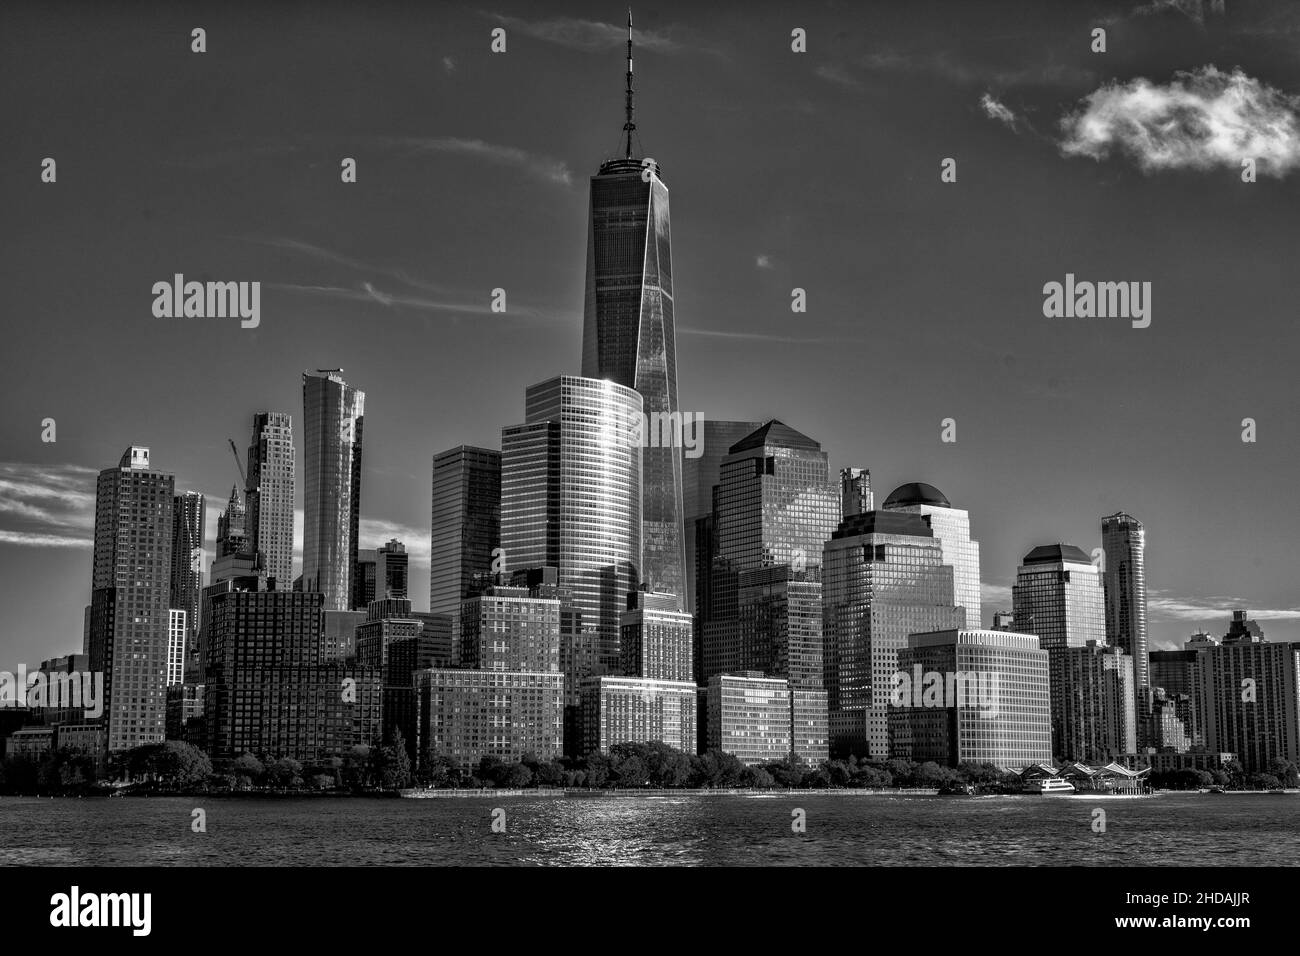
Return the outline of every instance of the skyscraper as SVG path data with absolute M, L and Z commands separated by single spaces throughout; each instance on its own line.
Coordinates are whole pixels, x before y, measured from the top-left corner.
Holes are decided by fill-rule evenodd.
M 304 504 L 303 591 L 323 593 L 325 610 L 345 610 L 354 606 L 360 499 L 360 483 L 365 393 L 346 384 L 337 369 L 303 373 L 304 423 Z
M 713 506 L 713 489 L 719 483 L 721 463 L 730 452 L 731 446 L 760 427 L 762 422 L 726 421 L 704 420 L 699 457 L 684 458 L 683 463 L 683 478 L 685 513 L 684 531 L 686 546 L 687 576 L 686 609 L 694 612 L 697 574 L 696 520 L 711 515 Z
M 913 693 L 897 695 L 891 715 L 891 738 L 896 757 L 921 762 L 929 760 L 955 767 L 964 762 L 1020 767 L 1052 760 L 1048 656 L 1034 635 L 1014 632 L 964 628 L 909 635 L 907 647 L 899 651 L 899 673 L 908 679 L 901 685 Z M 941 675 L 940 701 L 928 700 L 916 690 L 928 674 Z M 948 674 L 954 675 L 954 694 L 949 699 L 946 684 Z
M 981 629 L 981 591 L 979 542 L 971 540 L 969 514 L 964 510 L 953 508 L 946 497 L 931 485 L 919 482 L 903 484 L 894 490 L 883 503 L 884 510 L 917 513 L 932 529 L 941 546 L 945 563 L 954 568 L 954 600 L 965 609 L 965 622 L 968 629 Z
M 562 375 L 526 389 L 525 424 L 503 429 L 501 492 L 501 543 L 509 569 L 557 567 L 559 587 L 570 591 L 574 607 L 582 613 L 583 626 L 596 636 L 601 663 L 611 673 L 619 662 L 619 619 L 630 591 L 638 587 L 641 558 L 641 449 L 634 439 L 635 424 L 640 418 L 643 403 L 637 391 L 611 381 Z
M 1041 648 L 1049 652 L 1054 755 L 1067 756 L 1064 717 L 1067 700 L 1066 668 L 1068 648 L 1085 648 L 1093 641 L 1099 647 L 1106 646 L 1104 605 L 1100 576 L 1088 556 L 1077 547 L 1066 543 L 1035 547 L 1024 558 L 1013 587 L 1013 610 L 1015 625 L 1020 631 L 1038 635 Z
M 274 580 L 276 589 L 290 590 L 293 582 L 295 474 L 295 455 L 291 414 L 281 412 L 261 412 L 254 415 L 251 440 L 247 458 L 246 495 L 247 527 L 251 550 L 262 554 L 262 565 L 268 577 Z
M 841 505 L 841 517 L 846 518 L 874 510 L 874 501 L 869 470 L 851 467 L 840 469 Z
M 462 601 L 475 595 L 489 579 L 494 551 L 500 544 L 501 500 L 501 451 L 461 445 L 434 455 L 432 463 L 432 503 L 430 581 L 430 608 L 431 612 L 458 613 Z
M 624 157 L 606 160 L 591 180 L 583 338 L 582 375 L 592 379 L 606 379 L 639 392 L 647 420 L 656 421 L 679 414 L 676 373 L 675 336 L 668 190 L 653 159 L 634 159 L 631 21 L 629 14 Z M 653 441 L 644 451 L 644 476 L 641 489 L 644 557 L 641 572 L 643 580 L 655 591 L 673 593 L 681 603 L 686 598 L 686 564 L 683 522 L 682 447 L 675 440 L 666 447 Z
M 1084 647 L 1070 646 L 1054 653 L 1063 660 L 1063 696 L 1053 705 L 1053 715 L 1060 727 L 1060 740 L 1055 754 L 1066 760 L 1102 764 L 1117 760 L 1121 755 L 1135 752 L 1137 747 L 1137 717 L 1132 658 L 1121 649 L 1090 640 Z
M 702 656 L 701 679 L 705 681 L 715 674 L 741 670 L 762 670 L 773 676 L 792 676 L 785 668 L 821 670 L 821 635 L 820 618 L 821 581 L 818 575 L 824 544 L 839 523 L 840 495 L 830 475 L 827 455 L 817 441 L 774 419 L 735 443 L 721 465 L 713 518 L 717 536 L 705 544 L 716 552 L 707 556 L 709 572 L 708 597 L 698 608 L 702 632 L 697 640 Z M 762 604 L 779 615 L 741 608 L 742 596 L 746 603 Z M 805 623 L 791 622 L 789 611 Z
M 134 445 L 126 450 L 117 467 L 102 470 L 97 479 L 89 653 L 91 670 L 104 672 L 103 720 L 106 725 L 106 746 L 111 752 L 165 740 L 166 697 L 171 627 L 170 609 L 174 504 L 174 476 L 151 469 L 149 448 Z
M 943 561 L 943 550 L 932 529 L 919 515 L 902 512 L 875 511 L 846 518 L 826 543 L 822 570 L 824 594 L 824 677 L 828 700 L 832 752 L 886 760 L 891 754 L 889 719 L 899 652 L 905 648 L 910 634 L 961 628 L 966 618 L 954 604 L 953 568 Z
M 408 598 L 408 556 L 404 544 L 396 539 L 392 539 L 379 549 L 362 549 L 358 551 L 357 567 L 358 581 L 356 610 L 368 609 L 371 602 L 379 600 Z
M 1102 541 L 1105 557 L 1102 579 L 1104 593 L 1106 634 L 1108 643 L 1119 647 L 1133 658 L 1136 690 L 1150 687 L 1147 635 L 1147 602 L 1144 557 L 1145 547 L 1145 531 L 1143 525 L 1132 516 L 1120 512 L 1102 519 Z
M 172 555 L 170 608 L 186 611 L 187 633 L 186 645 L 191 651 L 196 648 L 203 581 L 202 564 L 205 528 L 205 497 L 201 494 L 193 491 L 174 496 L 173 506 Z

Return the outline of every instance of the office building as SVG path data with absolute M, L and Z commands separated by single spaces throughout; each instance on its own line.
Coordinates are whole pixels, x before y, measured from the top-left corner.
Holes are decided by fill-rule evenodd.
M 679 420 L 668 188 L 654 159 L 634 157 L 631 80 L 632 58 L 629 25 L 626 145 L 623 156 L 606 160 L 591 179 L 583 334 L 582 375 L 589 380 L 606 380 L 639 393 L 650 434 L 657 434 L 657 422 Z M 651 589 L 683 598 L 686 594 L 681 441 L 651 440 L 644 449 L 644 475 L 639 487 L 642 561 L 638 562 L 642 578 Z
M 187 614 L 185 610 L 169 608 L 168 647 L 166 686 L 183 683 L 185 670 L 189 649 L 188 641 L 189 633 Z
M 875 509 L 869 469 L 847 467 L 840 470 L 841 507 L 841 519 L 869 512 Z
M 824 684 L 827 691 L 832 753 L 882 760 L 890 757 L 889 716 L 899 652 L 905 648 L 910 634 L 960 628 L 965 622 L 964 612 L 954 604 L 953 567 L 945 562 L 942 547 L 929 524 L 918 514 L 901 511 L 875 511 L 845 519 L 825 546 L 823 567 L 824 641 Z
M 612 381 L 560 375 L 526 389 L 526 424 L 503 429 L 502 470 L 501 543 L 509 569 L 555 567 L 559 586 L 569 590 L 573 604 L 582 614 L 583 625 L 596 637 L 602 667 L 611 674 L 619 664 L 619 616 L 626 606 L 627 594 L 641 582 L 641 449 L 632 439 L 643 407 L 639 393 Z
M 1063 691 L 1059 711 L 1060 742 L 1055 755 L 1064 760 L 1103 765 L 1137 749 L 1137 715 L 1133 658 L 1122 650 L 1097 641 L 1089 641 L 1084 647 L 1070 646 L 1058 652 L 1062 665 Z
M 686 549 L 687 586 L 686 609 L 694 613 L 696 609 L 696 565 L 698 560 L 696 522 L 712 514 L 714 487 L 719 483 L 721 463 L 730 452 L 730 447 L 762 426 L 761 422 L 705 420 L 702 424 L 702 436 L 697 456 L 683 458 L 683 481 L 685 509 L 684 533 Z
M 895 757 L 955 767 L 964 762 L 1014 768 L 1052 762 L 1048 655 L 1034 634 L 967 628 L 909 635 L 907 647 L 899 651 L 896 692 L 890 717 L 891 749 Z
M 406 599 L 408 595 L 408 557 L 404 544 L 393 538 L 387 544 L 377 549 L 359 549 L 357 562 L 359 594 L 367 609 L 372 601 L 390 599 Z
M 461 445 L 434 455 L 432 463 L 432 504 L 430 582 L 430 608 L 432 612 L 457 614 L 462 601 L 478 594 L 489 581 L 493 571 L 494 554 L 500 546 L 501 510 L 501 451 Z
M 1042 649 L 1048 651 L 1052 690 L 1053 744 L 1054 754 L 1059 757 L 1069 756 L 1063 723 L 1066 706 L 1065 666 L 1067 649 L 1087 647 L 1090 643 L 1106 646 L 1104 601 L 1100 576 L 1088 556 L 1074 545 L 1054 544 L 1035 547 L 1024 558 L 1013 587 L 1013 609 L 1015 624 L 1021 632 L 1037 634 Z M 1072 759 L 1088 760 L 1077 756 Z
M 930 526 L 942 549 L 944 560 L 954 571 L 954 600 L 965 612 L 965 624 L 968 629 L 980 629 L 982 625 L 982 609 L 979 542 L 971 540 L 969 512 L 952 507 L 948 499 L 937 489 L 927 483 L 915 482 L 897 487 L 884 502 L 883 510 L 917 514 Z

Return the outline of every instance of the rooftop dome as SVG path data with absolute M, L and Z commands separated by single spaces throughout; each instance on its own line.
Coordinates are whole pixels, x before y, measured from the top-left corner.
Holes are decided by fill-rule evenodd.
M 951 507 L 949 500 L 936 488 L 929 484 L 921 482 L 912 482 L 900 486 L 893 491 L 884 502 L 883 509 L 898 508 L 915 505 L 929 505 L 947 508 Z

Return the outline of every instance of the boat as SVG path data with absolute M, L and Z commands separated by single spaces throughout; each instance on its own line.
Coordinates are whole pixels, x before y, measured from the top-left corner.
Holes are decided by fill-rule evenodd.
M 1032 779 L 1025 782 L 1025 792 L 1032 794 L 1046 795 L 1055 794 L 1072 793 L 1077 790 L 1070 782 L 1054 777 Z

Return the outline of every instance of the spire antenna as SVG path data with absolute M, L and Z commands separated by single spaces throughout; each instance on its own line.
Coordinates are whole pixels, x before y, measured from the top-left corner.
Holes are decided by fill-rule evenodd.
M 633 132 L 636 128 L 633 118 L 634 111 L 633 98 L 634 94 L 633 83 L 632 23 L 631 9 L 629 5 L 627 24 L 628 33 L 627 46 L 626 99 L 626 122 L 623 130 L 627 133 L 626 148 L 626 158 L 630 159 L 632 155 L 632 138 Z

